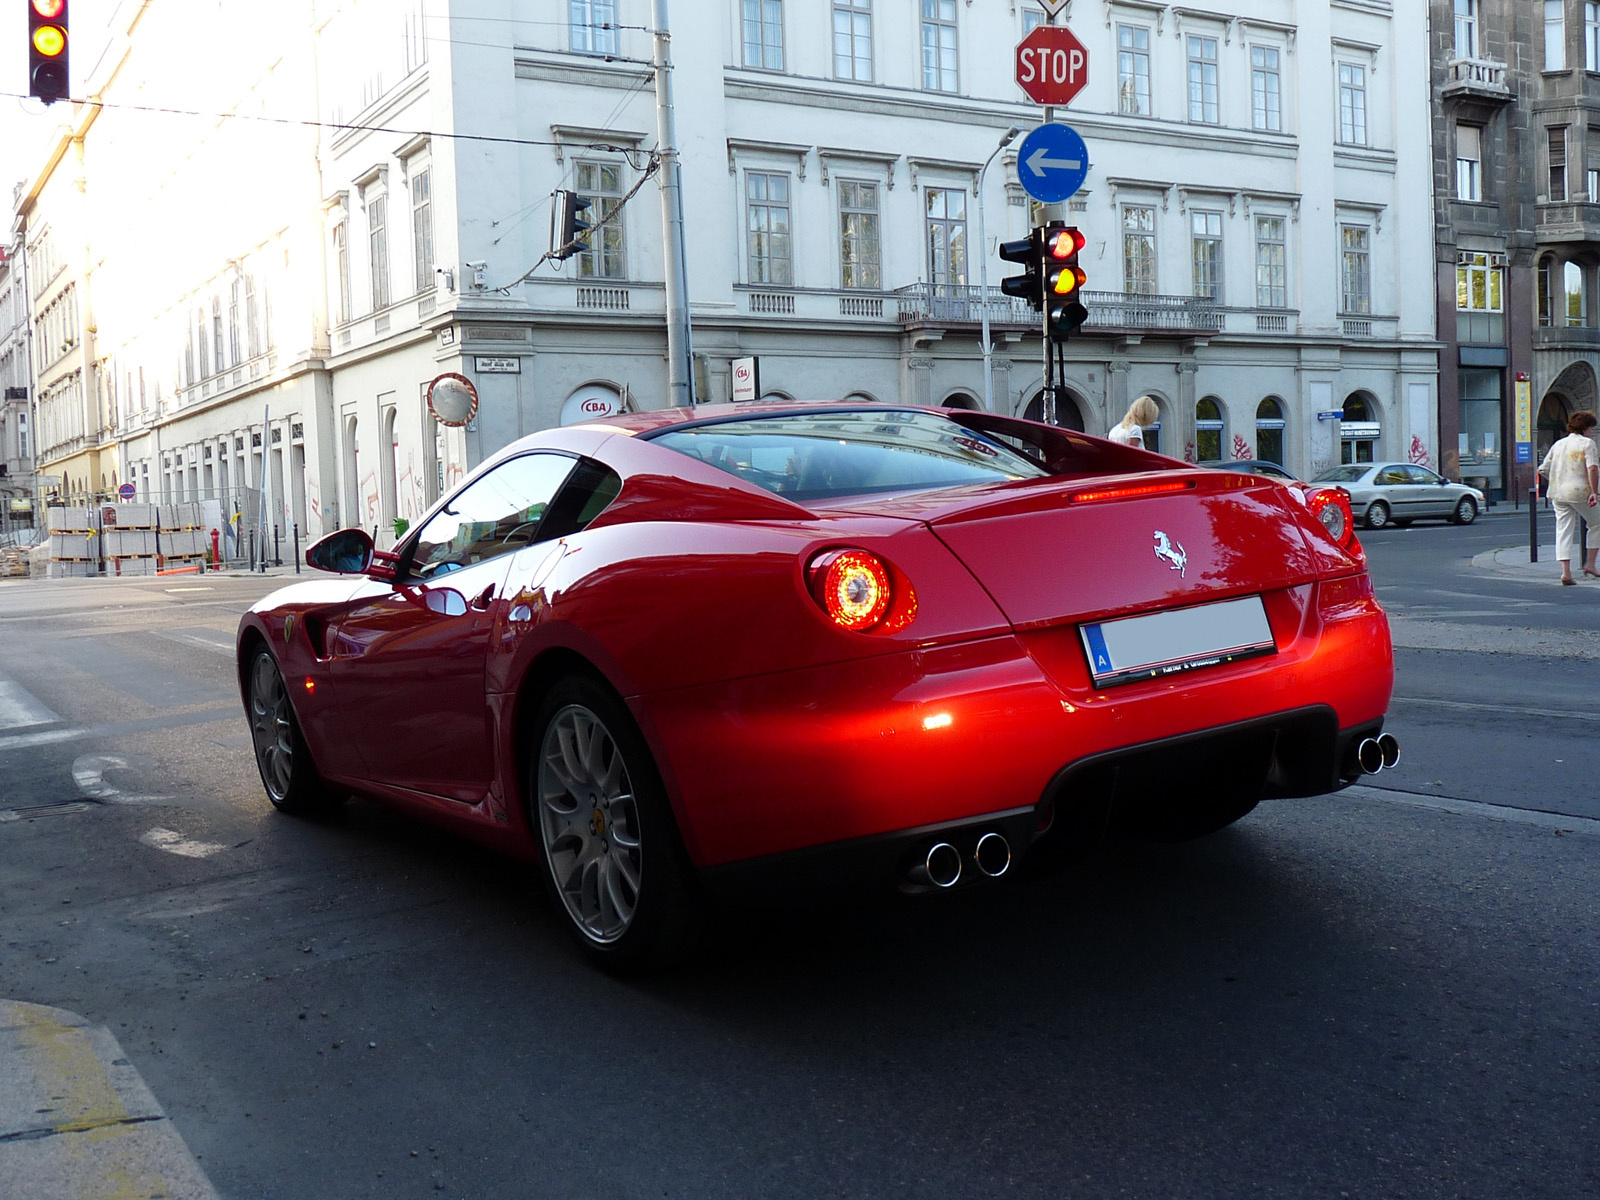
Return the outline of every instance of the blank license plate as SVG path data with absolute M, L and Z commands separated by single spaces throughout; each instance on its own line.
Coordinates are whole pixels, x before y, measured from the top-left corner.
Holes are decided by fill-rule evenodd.
M 1275 644 L 1260 596 L 1250 596 L 1230 601 L 1142 615 L 1081 626 L 1081 633 L 1095 685 L 1106 686 L 1154 678 L 1275 653 Z

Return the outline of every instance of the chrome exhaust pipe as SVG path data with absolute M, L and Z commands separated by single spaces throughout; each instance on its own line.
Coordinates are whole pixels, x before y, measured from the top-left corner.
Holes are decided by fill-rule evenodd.
M 1343 773 L 1346 778 L 1375 774 L 1384 767 L 1384 755 L 1379 740 L 1371 737 L 1363 739 L 1349 751 Z
M 1005 874 L 1011 864 L 1011 854 L 1008 842 L 1001 834 L 991 831 L 983 834 L 976 843 L 973 858 L 979 870 L 985 875 L 991 878 L 997 878 Z
M 939 842 L 929 848 L 924 858 L 913 865 L 908 875 L 913 883 L 947 889 L 959 882 L 962 870 L 962 854 L 948 842 Z
M 1392 733 L 1383 733 L 1377 740 L 1381 753 L 1382 765 L 1385 769 L 1395 767 L 1400 759 L 1400 750 L 1397 738 Z

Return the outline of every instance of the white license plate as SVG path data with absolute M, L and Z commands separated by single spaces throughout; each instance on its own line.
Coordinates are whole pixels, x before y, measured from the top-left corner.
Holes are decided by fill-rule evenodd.
M 1236 600 L 1141 615 L 1079 627 L 1094 682 L 1099 687 L 1159 677 L 1275 653 L 1276 648 L 1260 596 L 1250 596 Z

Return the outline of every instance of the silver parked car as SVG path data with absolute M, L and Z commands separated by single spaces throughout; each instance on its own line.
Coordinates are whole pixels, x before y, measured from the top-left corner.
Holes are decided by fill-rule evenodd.
M 1472 524 L 1486 501 L 1484 494 L 1476 488 L 1449 481 L 1428 468 L 1405 462 L 1350 463 L 1326 470 L 1311 480 L 1313 484 L 1338 484 L 1348 491 L 1355 517 L 1371 529 L 1378 529 L 1390 524 L 1405 525 L 1418 518 L 1441 518 L 1460 524 Z

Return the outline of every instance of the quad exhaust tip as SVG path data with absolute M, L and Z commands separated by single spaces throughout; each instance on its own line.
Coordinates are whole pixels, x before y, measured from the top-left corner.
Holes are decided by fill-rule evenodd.
M 976 843 L 973 858 L 979 870 L 985 875 L 991 878 L 997 878 L 1005 874 L 1011 864 L 1011 854 L 1008 841 L 1000 834 L 991 830 L 982 835 Z
M 1352 752 L 1350 766 L 1346 773 L 1347 777 L 1357 774 L 1375 774 L 1384 769 L 1396 766 L 1400 759 L 1400 750 L 1398 740 L 1392 733 L 1383 733 L 1379 737 L 1362 739 Z
M 1397 738 L 1392 733 L 1384 733 L 1377 740 L 1381 752 L 1382 766 L 1386 769 L 1396 766 L 1400 758 L 1400 750 Z
M 938 842 L 931 846 L 923 859 L 914 864 L 910 872 L 910 877 L 913 882 L 945 889 L 952 887 L 959 881 L 962 871 L 962 856 L 956 847 L 947 842 Z

